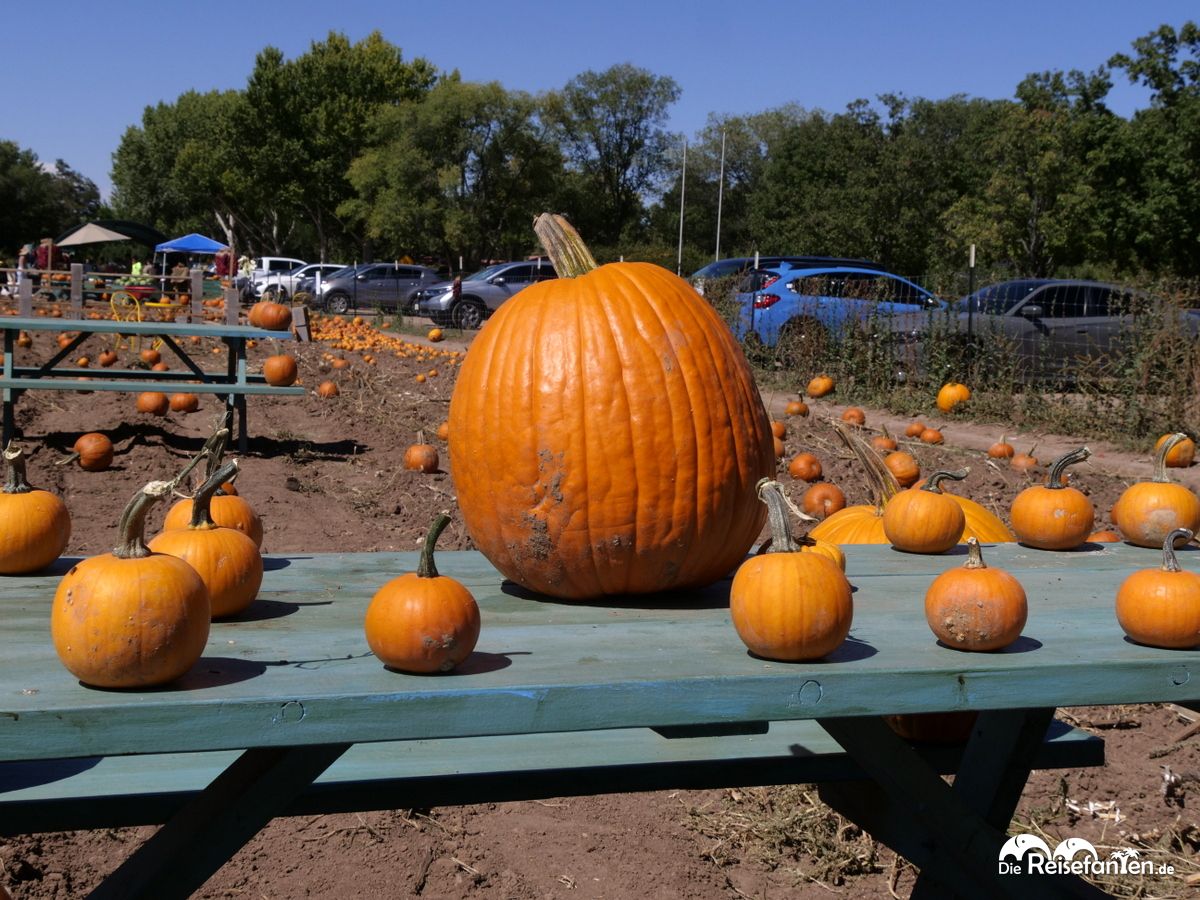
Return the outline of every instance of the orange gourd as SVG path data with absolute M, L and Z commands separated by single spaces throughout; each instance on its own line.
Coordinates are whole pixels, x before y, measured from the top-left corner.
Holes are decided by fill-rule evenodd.
M 267 383 L 276 386 L 288 386 L 294 383 L 298 375 L 298 368 L 295 358 L 288 354 L 278 354 L 268 357 L 263 364 L 263 373 Z
M 427 334 L 427 339 L 434 343 L 442 341 L 444 338 L 444 334 L 440 328 L 432 328 Z
M 66 463 L 77 459 L 80 467 L 87 471 L 103 471 L 109 468 L 114 458 L 114 448 L 109 438 L 102 434 L 93 432 L 82 435 L 77 439 L 72 448 L 72 453 L 61 462 Z
M 1181 467 L 1185 468 L 1191 466 L 1194 460 L 1196 448 L 1195 442 L 1185 434 L 1184 439 L 1176 443 L 1166 458 L 1166 466 L 1171 467 Z M 1160 437 L 1156 442 L 1155 448 L 1156 452 L 1172 435 L 1167 434 Z
M 925 428 L 919 436 L 921 442 L 932 445 L 936 445 L 944 443 L 944 438 L 942 434 L 938 429 L 930 428 Z
M 865 413 L 861 408 L 855 407 L 848 407 L 843 413 L 841 417 L 843 422 L 862 427 L 866 420 Z
M 147 348 L 140 351 L 140 358 L 146 365 L 153 366 L 161 361 L 161 354 L 156 350 L 152 348 Z
M 481 625 L 478 607 L 471 593 L 457 580 L 439 575 L 434 562 L 434 548 L 438 537 L 450 520 L 444 513 L 435 520 L 427 535 L 416 573 L 408 573 L 390 581 L 378 590 L 369 604 L 364 623 L 366 638 L 372 652 L 387 666 L 406 672 L 427 673 L 449 671 L 468 657 L 477 643 Z
M 159 416 L 165 416 L 168 412 L 170 407 L 169 398 L 162 392 L 142 392 L 137 396 L 136 405 L 138 412 Z
M 1114 521 L 1125 540 L 1140 547 L 1161 547 L 1167 535 L 1177 529 L 1197 530 L 1200 526 L 1200 497 L 1184 485 L 1171 482 L 1166 472 L 1168 458 L 1173 449 L 1188 438 L 1183 433 L 1175 433 L 1159 444 L 1155 456 L 1155 470 L 1151 480 L 1130 485 L 1120 496 L 1114 508 Z
M 802 551 L 791 535 L 781 489 L 776 482 L 766 482 L 759 487 L 769 512 L 772 534 L 770 549 L 746 561 L 737 570 L 730 589 L 730 615 L 737 634 L 752 653 L 763 658 L 785 661 L 801 661 L 818 659 L 832 652 L 845 640 L 851 625 L 853 611 L 850 584 L 834 561 L 820 553 Z
M 871 437 L 871 446 L 886 457 L 887 454 L 897 451 L 898 447 L 897 441 L 890 434 L 885 426 L 881 434 Z
M 901 487 L 911 487 L 920 477 L 920 468 L 915 458 L 905 451 L 896 451 L 888 454 L 884 457 L 885 465 Z
M 824 374 L 820 374 L 811 379 L 806 388 L 806 393 L 813 398 L 821 398 L 831 393 L 835 387 L 835 383 L 833 378 Z
M 323 399 L 331 399 L 339 396 L 340 392 L 338 386 L 335 382 L 327 380 L 321 383 L 316 390 L 317 396 Z
M 41 570 L 57 559 L 66 548 L 71 532 L 71 519 L 66 506 L 58 496 L 47 491 L 33 488 L 28 482 L 23 451 L 11 443 L 2 453 L 9 466 L 8 478 L 0 494 L 0 574 L 7 575 L 32 573 Z
M 283 304 L 271 301 L 260 301 L 252 306 L 248 319 L 249 324 L 266 330 L 279 331 L 287 331 L 292 324 L 292 314 L 290 308 Z
M 905 432 L 905 436 L 912 438 L 919 438 L 921 434 L 925 431 L 926 427 L 921 421 L 914 421 L 907 426 Z
M 193 393 L 178 393 L 171 396 L 169 402 L 169 406 L 172 411 L 187 413 L 195 412 L 199 407 L 199 397 Z
M 214 619 L 237 615 L 251 605 L 256 597 L 263 577 L 263 562 L 258 547 L 252 539 L 238 530 L 219 526 L 212 520 L 210 509 L 215 493 L 228 478 L 235 477 L 238 471 L 238 460 L 231 460 L 208 477 L 193 499 L 191 519 L 186 528 L 165 530 L 148 544 L 150 551 L 178 557 L 191 565 L 201 577 L 209 593 L 211 615 Z
M 1068 466 L 1086 460 L 1090 455 L 1088 448 L 1084 447 L 1065 454 L 1050 465 L 1047 484 L 1028 487 L 1015 497 L 1010 510 L 1010 521 L 1019 541 L 1029 546 L 1046 550 L 1067 550 L 1080 546 L 1093 530 L 1095 514 L 1091 500 L 1077 489 L 1065 485 L 1062 476 Z
M 822 467 L 818 458 L 810 452 L 802 452 L 793 457 L 788 466 L 789 475 L 794 479 L 812 482 L 820 478 L 822 474 Z
M 933 554 L 942 553 L 956 545 L 962 536 L 965 525 L 965 514 L 961 506 L 941 491 L 940 482 L 945 479 L 963 480 L 968 473 L 964 472 L 935 472 L 922 487 L 914 487 L 896 494 L 884 507 L 883 522 L 884 533 L 893 546 L 902 551 Z
M 151 482 L 136 493 L 121 516 L 120 541 L 114 552 L 85 559 L 71 568 L 61 579 L 52 604 L 51 633 L 56 652 L 66 668 L 84 684 L 104 688 L 146 688 L 170 682 L 187 672 L 199 660 L 209 635 L 210 607 L 207 590 L 198 573 L 187 563 L 175 557 L 149 551 L 143 540 L 144 521 L 151 507 L 174 489 L 172 482 Z
M 786 438 L 787 430 L 784 423 L 777 421 L 771 421 L 770 426 L 774 437 L 782 440 Z
M 436 435 L 439 440 L 448 441 L 449 435 L 449 422 L 444 421 L 439 424 L 436 431 Z
M 987 457 L 994 459 L 1012 459 L 1014 455 L 1015 451 L 1012 445 L 1006 442 L 1003 435 L 999 440 L 990 446 L 987 451 Z
M 424 442 L 424 433 L 419 431 L 416 443 L 406 449 L 403 461 L 405 469 L 427 473 L 437 472 L 440 462 L 439 455 L 436 446 Z
M 968 543 L 968 558 L 963 566 L 948 570 L 935 578 L 925 594 L 925 615 L 930 628 L 943 644 L 954 649 L 974 651 L 994 651 L 1008 646 L 1018 638 L 1026 623 L 1028 611 L 1026 594 L 1018 580 L 1004 570 L 989 567 L 984 563 L 978 539 L 969 538 Z
M 1163 543 L 1163 561 L 1161 567 L 1143 569 L 1133 572 L 1119 586 L 1116 597 L 1116 613 L 1119 624 L 1132 641 L 1150 646 L 1173 649 L 1191 648 L 1200 644 L 1200 575 L 1181 569 L 1173 547 L 1180 539 L 1191 541 L 1195 535 L 1188 529 L 1176 529 L 1168 534 Z
M 102 367 L 110 367 L 118 361 L 118 355 L 113 351 L 107 350 L 101 352 L 98 356 L 98 361 Z
M 951 382 L 942 386 L 936 397 L 936 404 L 939 410 L 946 413 L 950 413 L 958 407 L 971 399 L 971 392 L 968 387 L 960 383 Z
M 809 414 L 809 408 L 807 404 L 802 401 L 794 400 L 787 403 L 785 407 L 785 415 L 792 416 L 807 417 Z
M 801 507 L 806 514 L 823 519 L 845 507 L 846 499 L 843 491 L 832 483 L 818 483 L 807 489 L 801 497 Z
M 1119 542 L 1123 539 L 1116 531 L 1108 530 L 1100 530 L 1089 535 L 1087 539 L 1087 543 L 1100 543 Z
M 460 367 L 450 406 L 450 462 L 466 529 L 483 554 L 503 575 L 530 590 L 569 600 L 701 586 L 726 576 L 742 560 L 760 532 L 765 513 L 754 492 L 757 481 L 775 472 L 770 422 L 741 349 L 718 314 L 683 279 L 650 263 L 615 263 L 596 268 L 585 246 L 561 218 L 543 215 L 535 225 L 560 277 L 532 285 L 499 307 L 474 340 Z
M 1039 462 L 1033 454 L 1033 448 L 1028 453 L 1022 452 L 1013 454 L 1010 458 L 1010 466 L 1015 470 L 1027 474 L 1032 472 L 1039 466 Z

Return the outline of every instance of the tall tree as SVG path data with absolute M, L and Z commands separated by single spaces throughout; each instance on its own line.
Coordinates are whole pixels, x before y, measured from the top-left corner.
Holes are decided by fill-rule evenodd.
M 96 217 L 100 209 L 99 191 L 93 182 L 75 171 L 60 158 L 51 168 L 40 162 L 37 154 L 10 141 L 0 141 L 0 208 L 5 211 L 0 220 L 0 253 L 7 254 L 18 249 L 22 244 L 48 236 L 53 237 L 69 227 Z
M 680 89 L 674 80 L 625 63 L 600 72 L 587 71 L 570 80 L 563 89 L 547 93 L 542 99 L 542 116 L 555 132 L 572 176 L 562 200 L 563 208 L 593 243 L 614 245 L 624 238 L 635 238 L 643 225 L 644 202 L 653 199 L 667 185 L 669 148 L 679 140 L 665 130 L 670 105 L 680 98 Z

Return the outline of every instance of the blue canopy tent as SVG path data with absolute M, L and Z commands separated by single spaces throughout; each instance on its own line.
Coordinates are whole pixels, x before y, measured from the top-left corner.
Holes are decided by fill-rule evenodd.
M 205 254 L 210 255 L 215 254 L 228 246 L 196 233 L 191 233 L 175 239 L 158 244 L 155 248 L 156 252 L 179 252 L 195 254 Z

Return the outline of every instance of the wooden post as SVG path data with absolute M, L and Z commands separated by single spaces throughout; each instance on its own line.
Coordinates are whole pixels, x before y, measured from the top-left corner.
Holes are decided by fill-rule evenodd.
M 239 324 L 240 300 L 240 294 L 236 287 L 224 288 L 224 296 L 226 319 L 226 324 L 235 325 Z
M 297 341 L 304 342 L 309 342 L 311 339 L 309 327 L 308 312 L 308 307 L 302 304 L 292 306 L 292 330 Z
M 27 270 L 18 286 L 17 298 L 18 296 L 18 311 L 20 316 L 28 318 L 32 316 L 32 283 Z
M 192 320 L 196 322 L 203 322 L 203 270 L 196 267 L 191 270 L 190 287 L 190 307 Z
M 70 302 L 71 318 L 78 319 L 83 319 L 83 264 L 72 262 L 70 268 Z

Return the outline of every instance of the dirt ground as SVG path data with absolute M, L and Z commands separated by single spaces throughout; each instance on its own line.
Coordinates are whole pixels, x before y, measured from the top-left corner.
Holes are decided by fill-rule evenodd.
M 914 874 L 887 851 L 825 813 L 802 788 L 739 791 L 671 792 L 275 820 L 199 891 L 203 898 L 399 897 L 486 898 L 604 897 L 775 898 L 907 896 Z M 249 398 L 250 448 L 237 486 L 264 520 L 266 552 L 415 550 L 435 512 L 454 509 L 453 473 L 443 471 L 425 476 L 400 468 L 400 456 L 422 430 L 429 440 L 446 416 L 455 372 L 452 354 L 466 345 L 409 339 L 429 349 L 402 357 L 378 351 L 375 366 L 348 352 L 349 367 L 332 370 L 322 342 L 296 347 L 303 383 L 311 389 L 328 377 L 339 382 L 340 397 Z M 1135 846 L 1173 854 L 1185 875 L 1200 872 L 1200 736 L 1188 728 L 1198 716 L 1170 706 L 1065 709 L 1061 715 L 1106 737 L 1108 764 L 1104 769 L 1034 773 L 1017 820 L 1060 837 L 1079 836 L 1108 847 Z M 134 490 L 148 479 L 168 477 L 197 451 L 219 416 L 218 402 L 204 397 L 198 413 L 159 418 L 135 412 L 131 395 L 32 392 L 21 400 L 17 420 L 28 452 L 30 480 L 67 497 L 75 525 L 68 554 L 93 554 L 112 547 L 117 514 Z M 0 837 L 0 882 L 16 899 L 81 897 L 153 830 L 122 830 Z M 969 479 L 954 488 L 1007 518 L 1007 506 L 1029 478 L 987 461 L 982 451 L 1000 436 L 995 431 L 932 414 L 926 421 L 943 429 L 946 445 L 936 448 L 904 441 L 926 472 L 971 466 Z M 828 479 L 842 486 L 850 503 L 866 502 L 862 479 L 827 422 L 843 410 L 836 402 L 814 401 L 809 419 L 791 419 L 779 479 L 797 499 L 804 485 L 786 476 L 786 460 L 802 449 L 818 454 Z M 1092 444 L 1093 460 L 1075 469 L 1077 486 L 1090 495 L 1098 511 L 1097 528 L 1109 527 L 1108 511 L 1126 485 L 1150 473 L 1150 458 Z M 56 464 L 81 432 L 107 432 L 118 448 L 113 468 L 100 474 Z M 1047 460 L 1078 441 L 1047 435 L 1008 435 L 1010 442 Z M 469 549 L 471 543 L 457 520 L 438 544 L 443 549 Z M 909 422 L 867 409 L 869 432 L 885 424 L 898 436 Z M 1148 891 L 1157 896 L 1189 896 L 1198 889 L 1177 879 Z M 33 358 L 48 356 L 50 337 L 44 334 L 28 353 Z M 1200 487 L 1199 467 L 1174 473 L 1193 488 Z M 775 418 L 790 397 L 765 397 Z M 276 349 L 263 344 L 251 351 L 254 362 Z

